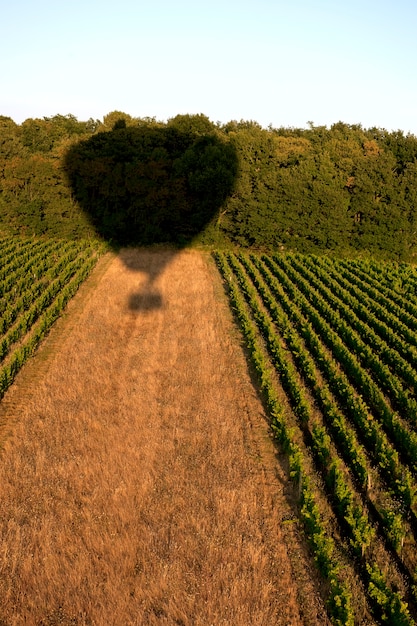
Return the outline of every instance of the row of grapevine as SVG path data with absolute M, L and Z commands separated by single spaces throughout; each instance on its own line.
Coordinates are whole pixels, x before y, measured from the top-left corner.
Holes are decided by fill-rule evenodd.
M 383 306 L 388 310 L 393 310 L 395 313 L 404 324 L 415 330 L 417 329 L 417 302 L 411 297 L 403 295 L 384 282 L 379 275 L 374 276 L 368 265 L 355 262 L 340 261 L 337 265 L 339 272 L 345 277 L 360 288 L 371 295 L 375 301 Z
M 303 476 L 309 487 L 309 495 L 305 498 L 300 487 L 300 515 L 311 541 L 316 561 L 327 579 L 329 570 L 322 566 L 317 542 L 312 538 L 317 531 L 332 558 L 331 573 L 342 571 L 340 563 L 347 554 L 355 576 L 360 579 L 364 590 L 364 601 L 372 610 L 376 623 L 411 624 L 416 613 L 417 528 L 415 512 L 417 485 L 414 478 L 416 456 L 412 445 L 414 433 L 406 427 L 408 422 L 394 414 L 389 390 L 373 372 L 373 358 L 379 358 L 366 343 L 365 348 L 371 353 L 365 366 L 363 361 L 364 335 L 355 330 L 357 301 L 352 301 L 351 319 L 348 314 L 349 296 L 344 292 L 337 293 L 334 272 L 325 276 L 325 263 L 314 273 L 314 263 L 310 257 L 274 257 L 217 253 L 216 259 L 242 327 L 264 391 L 268 380 L 267 404 L 271 425 L 280 443 L 290 455 L 291 478 Z M 358 608 L 349 595 L 344 595 L 344 618 L 339 614 L 330 587 L 329 612 L 335 624 L 352 623 L 361 618 L 354 615 Z M 290 413 L 274 402 L 271 408 L 270 396 L 278 397 L 277 388 L 284 390 Z M 305 512 L 305 501 L 314 502 L 314 523 Z M 389 371 L 382 370 L 401 388 L 402 381 Z M 331 517 L 326 521 L 321 516 L 327 505 Z M 341 551 L 334 549 L 335 538 Z M 334 529 L 331 536 L 326 529 Z
M 2 314 L 20 297 L 26 295 L 27 287 L 37 280 L 41 278 L 51 265 L 51 259 L 55 257 L 55 251 L 59 249 L 60 244 L 57 242 L 51 242 L 31 248 L 30 252 L 22 253 L 18 259 L 14 253 L 14 265 L 8 264 L 2 266 L 0 274 L 0 287 L 2 299 L 0 306 L 0 314 Z
M 100 256 L 104 251 L 104 247 L 97 242 L 77 241 L 79 242 L 23 239 L 0 239 L 0 283 L 0 292 L 2 296 L 0 311 L 0 398 L 4 396 L 22 366 L 34 352 L 68 302 L 88 275 Z
M 378 384 L 381 374 L 378 357 L 372 353 L 372 348 L 359 338 L 356 332 L 345 322 L 329 303 L 310 285 L 303 276 L 296 272 L 288 260 L 279 259 L 280 268 L 276 263 L 276 257 L 273 261 L 264 259 L 274 274 L 278 273 L 281 280 L 285 281 L 286 286 L 299 305 L 303 313 L 311 322 L 318 333 L 340 363 L 347 376 L 373 412 L 373 414 L 397 448 L 404 461 L 413 471 L 417 466 L 417 435 L 410 431 L 401 416 L 393 410 L 390 399 L 384 395 L 384 391 Z M 376 376 L 371 366 L 375 366 L 378 378 Z M 390 373 L 386 371 L 386 375 L 390 378 Z
M 339 282 L 333 279 L 326 273 L 317 268 L 312 273 L 308 267 L 308 263 L 303 263 L 291 258 L 293 265 L 314 288 L 350 327 L 351 334 L 345 331 L 346 340 L 351 342 L 359 353 L 366 366 L 371 369 L 375 378 L 388 394 L 391 399 L 411 422 L 415 422 L 416 416 L 417 403 L 414 397 L 410 397 L 410 390 L 404 388 L 405 384 L 410 387 L 413 395 L 417 387 L 417 375 L 415 369 L 417 362 L 417 355 L 396 331 L 395 326 L 395 317 L 390 314 L 390 327 L 386 322 L 386 310 L 380 311 L 381 320 L 374 315 L 373 310 L 374 306 L 366 299 L 363 303 L 341 286 Z M 353 332 L 357 334 L 356 342 L 352 338 Z M 391 374 L 390 368 L 395 369 L 395 376 Z M 368 344 L 373 345 L 371 349 Z
M 355 328 L 367 343 L 371 342 L 373 349 L 387 366 L 393 369 L 399 380 L 396 384 L 392 377 L 390 383 L 395 391 L 393 396 L 400 408 L 408 409 L 408 414 L 411 424 L 415 423 L 417 380 L 416 370 L 417 366 L 417 336 L 415 332 L 404 325 L 392 311 L 381 306 L 357 288 L 353 287 L 334 270 L 323 271 L 317 258 L 313 262 L 305 263 L 316 276 L 318 280 L 329 288 L 336 297 L 335 302 L 340 298 L 343 303 L 340 313 L 352 321 L 355 315 L 361 319 L 354 323 Z
M 349 587 L 344 581 L 344 571 L 336 553 L 335 543 L 327 531 L 327 525 L 317 503 L 316 489 L 311 474 L 308 462 L 294 437 L 275 389 L 274 382 L 253 323 L 246 309 L 244 301 L 232 276 L 226 261 L 222 254 L 216 253 L 216 261 L 223 276 L 228 281 L 228 291 L 232 305 L 240 324 L 254 366 L 259 378 L 260 386 L 264 396 L 271 427 L 277 440 L 288 454 L 291 478 L 299 484 L 300 515 L 305 525 L 314 553 L 314 557 L 321 571 L 329 583 L 329 609 L 335 624 L 353 626 L 354 618 Z
M 263 299 L 275 324 L 285 336 L 287 347 L 310 389 L 341 456 L 346 462 L 373 513 L 377 518 L 387 540 L 398 553 L 399 559 L 413 572 L 416 547 L 411 531 L 408 516 L 414 514 L 410 507 L 414 500 L 415 488 L 411 474 L 399 463 L 398 455 L 381 432 L 377 422 L 372 419 L 366 406 L 358 397 L 346 378 L 339 370 L 338 365 L 326 351 L 318 336 L 305 319 L 297 315 L 297 309 L 280 290 L 280 285 L 269 276 L 274 290 L 291 317 L 292 323 L 284 311 L 280 311 L 271 292 L 259 276 L 255 275 L 248 262 L 241 259 Z M 359 443 L 359 439 L 346 418 L 350 419 L 367 445 L 368 449 Z M 335 400 L 340 400 L 344 413 Z M 407 543 L 404 549 L 404 537 L 407 536 Z M 318 372 L 317 362 L 321 368 Z

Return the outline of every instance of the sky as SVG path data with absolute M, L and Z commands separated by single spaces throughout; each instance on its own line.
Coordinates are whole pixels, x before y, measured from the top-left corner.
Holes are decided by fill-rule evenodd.
M 110 111 L 122 111 L 134 117 L 152 117 L 164 121 L 178 114 L 205 114 L 214 122 L 225 123 L 232 120 L 253 120 L 264 126 L 305 128 L 309 124 L 330 126 L 338 121 L 417 134 L 417 1 L 412 0 L 215 0 L 14 0 L 0 0 L 0 115 L 9 116 L 19 124 L 26 119 L 71 114 L 80 120 L 101 119 Z

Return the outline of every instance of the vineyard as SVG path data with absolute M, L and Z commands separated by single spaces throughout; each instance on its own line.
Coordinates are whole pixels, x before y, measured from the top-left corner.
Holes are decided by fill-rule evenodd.
M 286 455 L 289 476 L 298 501 L 297 512 L 307 535 L 316 564 L 322 575 L 329 613 L 334 624 L 381 623 L 400 625 L 415 624 L 417 615 L 417 272 L 410 266 L 359 260 L 351 261 L 296 254 L 268 255 L 215 253 L 215 259 L 223 277 L 233 310 L 243 333 L 253 369 L 261 390 L 273 435 Z
M 84 241 L 68 241 L 7 237 L 0 240 L 0 400 L 11 385 L 21 367 L 34 352 L 64 308 L 94 266 L 103 249 L 103 245 Z
M 216 252 L 214 257 L 224 281 L 231 306 L 242 331 L 253 377 L 257 381 L 280 457 L 284 457 L 292 498 L 298 501 L 293 521 L 303 525 L 320 577 L 329 615 L 335 625 L 376 624 L 412 625 L 417 623 L 417 272 L 411 265 L 359 260 L 341 260 L 313 255 Z M 34 352 L 104 251 L 102 243 L 13 237 L 0 239 L 0 400 L 4 395 L 24 363 Z

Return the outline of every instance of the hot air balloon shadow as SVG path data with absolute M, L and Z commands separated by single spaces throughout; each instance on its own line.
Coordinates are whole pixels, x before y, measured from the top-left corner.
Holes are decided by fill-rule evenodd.
M 162 300 L 153 286 L 157 278 L 179 250 L 189 245 L 216 217 L 234 188 L 238 170 L 238 163 L 235 149 L 210 121 L 194 130 L 191 125 L 153 123 L 144 123 L 128 127 L 123 119 L 115 123 L 112 130 L 98 133 L 71 146 L 65 157 L 64 166 L 73 196 L 86 215 L 96 234 L 118 250 L 127 246 L 170 246 L 170 251 L 159 255 L 159 260 L 149 267 L 149 256 L 134 255 L 121 252 L 120 258 L 132 271 L 145 272 L 149 275 L 144 293 L 132 295 L 129 306 L 133 311 L 142 308 L 155 308 L 161 306 Z

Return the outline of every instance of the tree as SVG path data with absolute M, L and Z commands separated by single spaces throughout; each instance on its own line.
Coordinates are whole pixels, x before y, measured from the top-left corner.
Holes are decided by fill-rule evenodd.
M 183 243 L 193 238 L 213 219 L 233 186 L 237 168 L 235 153 L 230 144 L 215 133 L 211 124 L 209 134 L 201 134 L 206 122 L 197 115 L 197 132 L 193 132 L 193 115 L 164 125 L 152 123 L 133 126 L 116 124 L 111 131 L 98 133 L 87 140 L 73 145 L 66 156 L 65 165 L 70 185 L 76 198 L 98 233 L 110 240 L 121 243 L 152 243 L 157 241 Z

